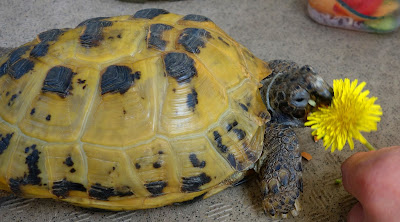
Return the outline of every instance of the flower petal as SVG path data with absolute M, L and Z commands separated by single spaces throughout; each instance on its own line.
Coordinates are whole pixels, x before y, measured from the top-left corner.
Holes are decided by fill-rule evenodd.
M 323 139 L 325 149 L 331 148 L 331 152 L 337 149 L 342 150 L 348 140 L 350 149 L 354 149 L 354 144 L 353 137 L 364 144 L 369 144 L 366 139 L 362 136 L 361 132 L 368 132 L 377 130 L 377 123 L 381 120 L 382 112 L 381 106 L 375 103 L 377 99 L 376 97 L 367 98 L 370 92 L 368 90 L 362 91 L 367 83 L 361 82 L 358 86 L 358 81 L 356 78 L 352 83 L 347 77 L 346 79 L 333 80 L 333 86 L 334 96 L 330 106 L 325 108 L 318 108 L 318 110 L 312 113 L 307 118 L 308 121 L 303 125 L 310 126 L 313 130 L 312 135 L 317 136 L 318 139 Z

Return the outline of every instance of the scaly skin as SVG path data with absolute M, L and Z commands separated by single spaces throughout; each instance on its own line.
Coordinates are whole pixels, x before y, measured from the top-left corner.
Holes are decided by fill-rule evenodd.
M 273 216 L 281 214 L 286 214 L 292 211 L 295 216 L 296 214 L 297 206 L 296 202 L 303 190 L 302 170 L 300 150 L 297 138 L 292 128 L 286 125 L 274 123 L 268 123 L 266 130 L 264 142 L 264 152 L 260 158 L 260 162 L 259 177 L 261 184 L 262 193 L 264 197 L 263 201 L 263 205 L 266 212 Z
M 271 121 L 266 124 L 263 152 L 255 167 L 259 179 L 263 196 L 263 204 L 265 212 L 273 216 L 285 216 L 290 212 L 296 216 L 299 209 L 298 198 L 303 190 L 301 158 L 299 145 L 297 137 L 292 127 L 303 127 L 308 112 L 312 111 L 313 107 L 309 105 L 309 100 L 315 101 L 317 105 L 325 104 L 329 104 L 333 95 L 332 89 L 311 67 L 307 65 L 300 68 L 296 63 L 290 61 L 278 60 L 274 60 L 269 63 L 269 67 L 272 71 L 272 74 L 262 81 L 263 86 L 260 90 L 263 100 L 268 108 L 271 115 Z

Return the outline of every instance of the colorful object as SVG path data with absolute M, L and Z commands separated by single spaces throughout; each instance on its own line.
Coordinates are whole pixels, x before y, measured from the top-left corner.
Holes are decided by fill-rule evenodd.
M 308 12 L 311 18 L 317 22 L 325 25 L 361 31 L 382 33 L 395 31 L 400 25 L 400 0 L 308 0 Z
M 324 143 L 325 149 L 331 148 L 331 152 L 333 152 L 337 149 L 342 150 L 347 141 L 349 143 L 350 149 L 354 149 L 353 137 L 358 140 L 370 149 L 374 149 L 362 135 L 361 131 L 368 132 L 377 130 L 377 123 L 380 121 L 382 113 L 380 105 L 374 104 L 377 99 L 376 97 L 368 98 L 369 90 L 362 91 L 366 83 L 364 82 L 357 86 L 358 81 L 357 79 L 352 82 L 348 79 L 343 80 L 334 80 L 333 86 L 334 92 L 334 96 L 331 105 L 328 107 L 321 107 L 316 111 L 312 113 L 308 116 L 308 121 L 304 124 L 314 129 L 311 135 L 316 135 L 318 139 L 323 139 Z

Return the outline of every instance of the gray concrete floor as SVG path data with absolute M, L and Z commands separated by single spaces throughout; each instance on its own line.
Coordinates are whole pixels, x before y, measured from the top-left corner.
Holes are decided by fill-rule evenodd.
M 278 59 L 290 59 L 302 64 L 311 64 L 326 79 L 330 82 L 334 79 L 347 77 L 351 79 L 357 78 L 368 83 L 366 88 L 371 91 L 371 95 L 379 98 L 377 102 L 382 106 L 384 114 L 378 131 L 364 135 L 376 148 L 400 144 L 399 133 L 400 88 L 399 84 L 400 66 L 400 32 L 382 35 L 356 32 L 326 27 L 316 24 L 306 16 L 306 0 L 287 0 L 283 1 L 263 0 L 189 0 L 181 2 L 134 4 L 111 0 L 46 0 L 36 1 L 14 0 L 0 0 L 0 48 L 12 48 L 32 40 L 40 32 L 53 28 L 75 27 L 80 22 L 88 18 L 102 16 L 112 16 L 135 13 L 139 9 L 152 7 L 163 8 L 178 14 L 201 14 L 210 18 L 235 39 L 247 47 L 257 56 L 265 60 Z M 4 195 L 0 200 L 0 221 L 186 221 L 267 221 L 271 219 L 264 215 L 259 199 L 259 193 L 256 183 L 252 181 L 244 185 L 226 190 L 208 199 L 185 206 L 169 206 L 155 209 L 116 213 L 108 212 L 97 212 L 50 200 L 22 199 Z M 304 178 L 305 190 L 301 199 L 303 209 L 297 219 L 290 218 L 285 221 L 344 221 L 345 215 L 356 201 L 339 186 L 334 184 L 334 179 L 340 178 L 340 164 L 355 151 L 347 151 L 331 153 L 322 149 L 322 142 L 314 143 L 309 136 L 310 129 L 299 130 L 302 149 L 312 154 L 314 158 L 308 162 L 304 162 Z M 356 152 L 365 150 L 360 143 L 356 143 Z

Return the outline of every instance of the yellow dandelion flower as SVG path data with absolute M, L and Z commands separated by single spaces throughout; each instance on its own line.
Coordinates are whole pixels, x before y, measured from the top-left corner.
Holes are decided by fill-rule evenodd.
M 331 152 L 335 152 L 335 149 L 342 150 L 347 140 L 351 149 L 355 148 L 354 147 L 353 137 L 370 149 L 374 149 L 362 135 L 360 131 L 368 132 L 377 130 L 377 124 L 381 119 L 382 111 L 380 105 L 374 104 L 377 99 L 376 97 L 368 98 L 369 90 L 362 91 L 366 83 L 364 82 L 357 86 L 358 81 L 357 79 L 352 82 L 347 78 L 344 80 L 334 80 L 333 85 L 334 95 L 330 107 L 321 107 L 316 111 L 310 114 L 307 119 L 308 119 L 304 126 L 310 126 L 313 130 L 312 135 L 317 136 L 317 139 L 323 139 L 325 148 L 328 149 L 331 145 Z

